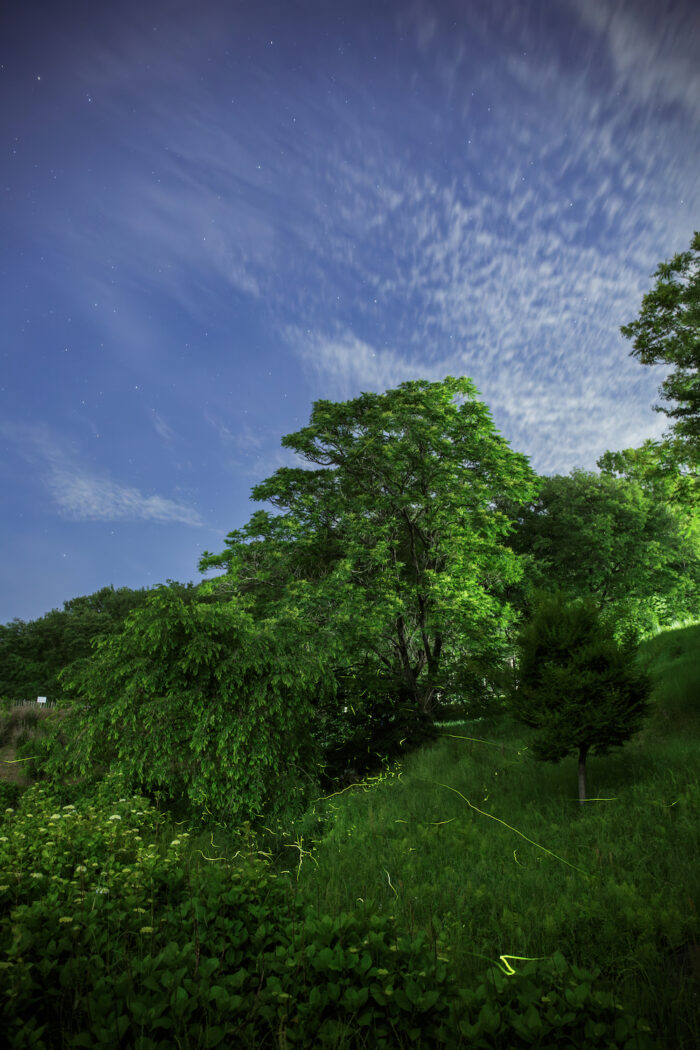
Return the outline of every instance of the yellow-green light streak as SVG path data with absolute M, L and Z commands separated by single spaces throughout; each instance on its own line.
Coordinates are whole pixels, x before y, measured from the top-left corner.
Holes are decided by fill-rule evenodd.
M 481 810 L 470 802 L 460 791 L 445 784 L 436 782 L 441 786 L 455 793 L 466 802 L 469 807 L 480 814 L 496 821 L 500 823 L 532 844 L 555 858 L 556 859 L 578 871 L 589 879 L 591 877 L 589 873 L 561 857 L 529 838 L 517 829 L 508 824 L 500 818 Z

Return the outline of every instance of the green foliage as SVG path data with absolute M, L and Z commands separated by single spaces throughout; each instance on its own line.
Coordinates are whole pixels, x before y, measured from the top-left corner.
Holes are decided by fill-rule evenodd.
M 590 600 L 568 601 L 563 594 L 541 595 L 532 617 L 519 633 L 517 674 L 507 702 L 508 713 L 536 731 L 529 745 L 535 759 L 555 762 L 572 753 L 577 753 L 583 763 L 588 752 L 602 756 L 631 738 L 638 729 L 649 709 L 650 679 L 634 660 L 634 648 L 616 643 L 610 623 L 602 617 L 598 607 Z
M 352 1050 L 383 1048 L 533 1047 L 592 1048 L 605 1044 L 623 1050 L 656 1046 L 643 1019 L 630 1017 L 598 981 L 599 971 L 569 966 L 561 953 L 523 966 L 509 978 L 493 967 L 473 987 L 459 989 L 446 959 L 432 950 L 424 933 L 401 934 L 394 919 L 365 905 L 331 916 L 319 912 L 308 895 L 291 891 L 287 881 L 269 870 L 259 856 L 239 854 L 235 860 L 195 858 L 188 831 L 172 836 L 162 817 L 145 799 L 123 795 L 124 786 L 110 777 L 91 799 L 56 808 L 56 799 L 42 787 L 29 789 L 17 810 L 6 813 L 0 829 L 0 1022 L 11 1047 L 47 1050 L 62 1047 L 200 1048 L 234 1044 L 245 1048 L 315 1046 Z
M 127 618 L 123 631 L 100 641 L 92 658 L 72 665 L 63 682 L 65 694 L 72 701 L 55 731 L 53 751 L 45 769 L 52 777 L 99 777 L 106 766 L 121 771 L 139 790 L 160 791 L 172 798 L 180 794 L 194 807 L 204 807 L 224 820 L 235 820 L 277 806 L 298 807 L 314 786 L 318 752 L 308 730 L 318 695 L 333 687 L 333 679 L 295 618 L 255 624 L 240 602 L 188 602 L 167 586 L 151 592 L 145 606 Z
M 650 500 L 658 506 L 662 506 L 675 520 L 682 543 L 674 545 L 678 554 L 672 567 L 676 578 L 671 589 L 664 595 L 657 594 L 651 601 L 637 600 L 635 605 L 641 633 L 650 633 L 649 626 L 663 626 L 694 619 L 700 602 L 700 488 L 697 469 L 690 460 L 687 445 L 676 437 L 672 440 L 657 441 L 647 440 L 639 449 L 627 449 L 620 452 L 607 452 L 597 461 L 602 473 L 608 476 L 622 478 L 640 485 Z
M 31 788 L 17 812 L 6 816 L 0 839 L 0 898 L 3 957 L 0 964 L 6 991 L 2 1017 L 13 1046 L 59 1047 L 68 1036 L 73 1046 L 214 1046 L 230 1040 L 243 1047 L 270 1045 L 284 1033 L 289 1043 L 301 1046 L 404 1046 L 420 1032 L 426 1046 L 440 1045 L 439 1030 L 448 1015 L 450 983 L 445 965 L 437 961 L 422 939 L 398 936 L 391 918 L 371 915 L 367 909 L 333 918 L 317 914 L 310 902 L 290 896 L 287 881 L 268 872 L 259 857 L 239 856 L 236 863 L 186 860 L 188 834 L 181 832 L 168 844 L 157 837 L 163 818 L 141 798 L 118 797 L 119 785 L 106 784 L 93 802 L 67 806 L 53 813 L 54 799 L 42 789 Z
M 700 232 L 695 232 L 691 241 L 690 250 L 676 255 L 669 262 L 661 263 L 655 272 L 656 284 L 644 297 L 638 319 L 621 328 L 622 335 L 634 341 L 631 355 L 637 357 L 644 365 L 665 364 L 674 367 L 660 387 L 661 399 L 672 404 L 672 408 L 660 407 L 674 422 L 673 431 L 687 446 L 690 454 L 696 461 L 700 452 Z
M 625 1014 L 611 989 L 596 986 L 600 968 L 569 967 L 563 953 L 557 952 L 544 964 L 530 961 L 511 977 L 496 967 L 477 988 L 460 990 L 459 994 L 465 1015 L 459 1020 L 457 1030 L 467 1041 L 466 1045 L 477 1050 L 497 1050 L 506 1045 L 510 1048 L 541 1047 L 594 1050 L 604 1044 L 609 1050 L 654 1050 L 659 1044 L 645 1021 Z
M 598 459 L 597 464 L 603 474 L 635 482 L 640 485 L 651 499 L 662 504 L 678 517 L 683 536 L 693 538 L 697 542 L 700 535 L 700 488 L 697 474 L 687 456 L 688 450 L 679 439 L 656 441 L 649 439 L 639 448 L 626 449 L 620 452 L 606 452 Z
M 511 520 L 495 506 L 499 499 L 526 500 L 534 493 L 536 480 L 525 457 L 512 451 L 494 428 L 487 407 L 478 400 L 471 380 L 448 377 L 442 382 L 413 381 L 382 394 L 366 393 L 348 403 L 315 402 L 309 426 L 281 441 L 319 469 L 283 468 L 253 489 L 253 498 L 268 501 L 282 513 L 274 517 L 259 510 L 244 529 L 229 533 L 223 553 L 203 556 L 200 569 L 223 567 L 227 574 L 214 584 L 246 596 L 256 618 L 292 611 L 314 630 L 316 643 L 331 655 L 341 677 L 368 672 L 394 682 L 397 699 L 431 715 L 439 690 L 458 690 L 468 666 L 500 660 L 512 614 L 505 597 L 507 587 L 521 575 L 520 561 L 504 543 Z
M 634 636 L 655 630 L 659 623 L 671 622 L 697 603 L 700 592 L 700 549 L 683 530 L 678 518 L 658 496 L 658 492 L 647 489 L 634 478 L 615 478 L 608 472 L 600 475 L 574 470 L 569 476 L 544 477 L 537 500 L 520 509 L 519 520 L 510 542 L 519 554 L 529 556 L 528 583 L 539 589 L 558 589 L 574 597 L 590 597 L 614 610 L 618 627 Z

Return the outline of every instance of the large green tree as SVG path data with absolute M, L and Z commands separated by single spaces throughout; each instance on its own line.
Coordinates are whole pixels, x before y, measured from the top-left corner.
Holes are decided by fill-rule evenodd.
M 655 272 L 656 284 L 643 298 L 639 318 L 621 328 L 622 335 L 633 341 L 632 355 L 646 365 L 667 364 L 672 369 L 660 388 L 661 399 L 672 407 L 659 408 L 673 420 L 674 434 L 688 445 L 689 454 L 697 465 L 700 458 L 700 232 L 695 232 L 688 251 L 677 254 L 669 261 L 660 264 Z
M 586 800 L 586 761 L 588 754 L 603 755 L 630 739 L 640 727 L 647 712 L 651 687 L 648 675 L 634 662 L 635 648 L 630 645 L 620 645 L 614 639 L 610 624 L 601 614 L 598 606 L 591 599 L 571 601 L 559 592 L 549 595 L 540 594 L 531 619 L 522 628 L 518 638 L 516 674 L 507 702 L 509 713 L 536 732 L 528 742 L 531 755 L 541 761 L 557 762 L 572 753 L 578 757 L 579 802 Z
M 510 541 L 518 553 L 529 556 L 528 582 L 538 589 L 558 589 L 572 596 L 590 597 L 602 605 L 616 609 L 621 622 L 650 628 L 659 612 L 674 618 L 674 609 L 688 607 L 698 596 L 700 585 L 700 563 L 696 546 L 684 532 L 678 519 L 657 496 L 634 479 L 577 470 L 565 476 L 544 477 L 537 498 L 519 509 L 518 522 Z
M 483 679 L 483 670 L 499 651 L 512 612 L 504 598 L 505 589 L 521 575 L 520 559 L 504 544 L 512 523 L 497 503 L 509 497 L 515 505 L 533 497 L 538 482 L 525 456 L 512 451 L 496 430 L 470 379 L 447 377 L 443 382 L 411 381 L 382 394 L 366 393 L 348 402 L 315 401 L 308 427 L 282 438 L 282 445 L 306 460 L 306 466 L 281 468 L 252 490 L 253 499 L 270 503 L 279 513 L 257 510 L 247 526 L 228 535 L 224 552 L 202 556 L 200 569 L 225 568 L 217 588 L 246 595 L 255 616 L 295 615 L 313 627 L 318 646 L 333 651 L 346 680 L 356 673 L 362 682 L 379 681 L 418 710 L 431 715 L 439 692 Z

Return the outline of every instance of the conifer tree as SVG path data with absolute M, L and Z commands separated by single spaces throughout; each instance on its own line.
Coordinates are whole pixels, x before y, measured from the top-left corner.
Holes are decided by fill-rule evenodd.
M 518 637 L 518 659 L 514 682 L 507 699 L 508 710 L 515 718 L 536 731 L 529 744 L 533 757 L 543 761 L 557 762 L 570 754 L 578 755 L 579 802 L 583 804 L 586 798 L 586 761 L 588 754 L 604 755 L 627 741 L 636 733 L 648 711 L 651 686 L 649 677 L 635 662 L 634 646 L 616 643 L 610 625 L 592 600 L 568 600 L 560 593 L 539 595 L 531 618 L 522 628 Z

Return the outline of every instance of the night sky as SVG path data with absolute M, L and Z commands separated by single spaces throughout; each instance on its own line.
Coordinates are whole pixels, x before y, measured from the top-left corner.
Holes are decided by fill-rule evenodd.
M 200 578 L 196 566 L 202 550 L 222 550 L 225 533 L 250 519 L 250 488 L 296 457 L 280 447 L 280 437 L 307 424 L 314 399 L 344 400 L 410 379 L 470 375 L 503 435 L 544 474 L 594 467 L 598 455 L 660 436 L 668 421 L 652 409 L 664 371 L 639 365 L 618 328 L 636 317 L 658 262 L 687 247 L 700 221 L 700 12 L 696 0 L 539 0 L 316 2 L 231 0 L 108 2 L 5 0 L 0 17 L 0 429 L 1 515 L 0 622 L 36 616 L 108 584 L 138 587 Z

